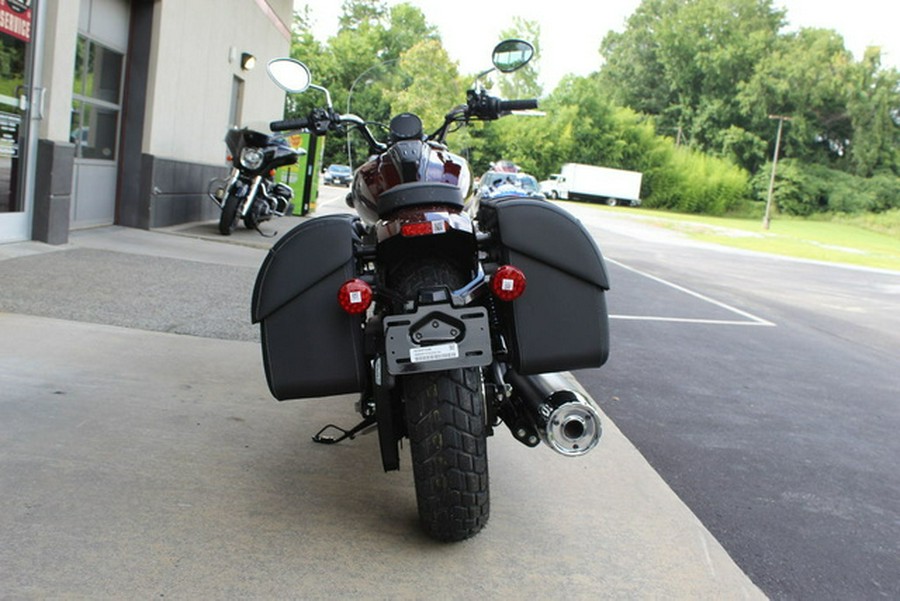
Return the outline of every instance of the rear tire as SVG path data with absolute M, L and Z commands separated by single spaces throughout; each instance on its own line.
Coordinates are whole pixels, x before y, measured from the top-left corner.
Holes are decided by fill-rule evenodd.
M 487 524 L 490 510 L 487 448 L 487 429 L 485 401 L 480 368 L 466 368 L 404 376 L 401 382 L 420 522 L 427 535 L 442 541 L 460 541 L 475 535 Z M 418 290 L 444 284 L 455 290 L 465 284 L 466 279 L 459 270 L 444 262 L 431 259 L 420 259 L 405 266 L 398 278 L 399 288 L 407 298 L 413 298 Z
M 427 534 L 441 541 L 460 541 L 475 535 L 486 525 L 489 517 L 489 488 L 484 401 L 479 368 L 464 369 L 407 376 L 403 381 L 407 423 L 420 523 Z

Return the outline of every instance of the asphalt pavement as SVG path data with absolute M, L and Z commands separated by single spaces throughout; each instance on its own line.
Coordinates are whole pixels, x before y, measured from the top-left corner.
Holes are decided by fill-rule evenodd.
M 791 259 L 694 242 L 676 232 L 644 226 L 641 211 L 611 212 L 572 203 L 567 207 L 593 231 L 609 260 L 612 354 L 602 369 L 578 371 L 577 377 L 636 447 L 761 589 L 773 599 L 900 599 L 900 403 L 900 272 Z
M 405 454 L 400 472 L 383 473 L 374 434 L 326 448 L 311 442 L 310 436 L 326 423 L 355 424 L 352 395 L 276 403 L 266 388 L 256 329 L 249 322 L 249 301 L 256 270 L 274 239 L 243 230 L 226 239 L 216 234 L 214 222 L 148 232 L 115 226 L 74 232 L 68 244 L 56 247 L 30 242 L 0 245 L 0 529 L 0 597 L 15 599 L 74 598 L 304 598 L 602 598 L 753 599 L 765 596 L 607 416 L 602 441 L 590 455 L 571 460 L 542 447 L 527 449 L 502 430 L 489 441 L 493 515 L 484 532 L 460 544 L 436 544 L 418 530 L 412 475 Z M 268 225 L 281 235 L 304 218 L 290 217 Z

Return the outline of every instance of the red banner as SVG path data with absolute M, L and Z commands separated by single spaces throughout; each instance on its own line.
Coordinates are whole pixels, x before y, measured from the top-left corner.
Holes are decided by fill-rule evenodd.
M 29 43 L 31 36 L 31 26 L 32 12 L 31 8 L 32 0 L 0 0 L 0 33 L 5 33 Z

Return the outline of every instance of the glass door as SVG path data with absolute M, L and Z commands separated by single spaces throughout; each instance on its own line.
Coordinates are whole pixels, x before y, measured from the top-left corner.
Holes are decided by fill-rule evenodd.
M 0 241 L 30 238 L 30 230 L 26 214 L 25 169 L 29 147 L 27 141 L 28 123 L 28 65 L 31 42 L 31 0 L 4 0 L 0 5 Z
M 124 55 L 84 35 L 79 35 L 76 53 L 70 142 L 75 143 L 75 191 L 72 206 L 72 228 L 112 224 L 115 216 L 119 130 L 123 77 Z

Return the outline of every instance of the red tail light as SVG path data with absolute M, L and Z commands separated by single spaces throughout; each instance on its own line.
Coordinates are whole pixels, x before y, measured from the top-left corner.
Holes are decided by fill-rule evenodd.
M 401 227 L 401 234 L 406 237 L 411 237 L 445 233 L 447 231 L 446 222 L 442 220 L 428 221 L 404 223 Z
M 367 283 L 357 278 L 349 280 L 342 285 L 338 292 L 338 299 L 342 309 L 349 314 L 360 314 L 365 312 L 371 304 L 372 298 L 372 289 Z
M 517 299 L 524 293 L 526 286 L 526 279 L 524 273 L 517 268 L 510 265 L 502 265 L 491 278 L 491 288 L 495 296 L 501 300 L 506 301 L 511 301 Z

